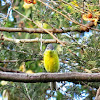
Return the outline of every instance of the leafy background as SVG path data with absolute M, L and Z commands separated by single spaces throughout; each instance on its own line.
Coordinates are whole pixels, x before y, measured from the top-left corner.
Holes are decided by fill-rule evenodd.
M 57 33 L 53 34 L 62 41 L 68 42 L 67 43 L 67 44 L 64 48 L 62 45 L 55 43 L 53 44 L 58 53 L 60 61 L 60 68 L 59 72 L 63 73 L 64 72 L 85 72 L 89 73 L 100 72 L 100 34 L 99 32 L 94 30 L 90 30 L 89 32 L 81 32 L 83 33 L 75 32 L 70 32 L 59 34 L 55 34 Z M 98 82 L 89 83 L 85 82 L 70 82 L 66 81 L 60 82 L 57 83 L 58 89 L 57 91 L 53 91 L 53 92 L 50 90 L 49 83 L 21 83 L 1 81 L 0 86 L 0 92 L 3 98 L 8 98 L 8 100 L 80 100 L 78 99 L 85 100 L 94 100 L 96 90 L 99 86 L 100 83 Z M 25 16 L 29 18 L 39 25 L 46 29 L 64 28 L 68 28 L 73 27 L 74 29 L 77 25 L 74 23 L 70 21 L 63 16 L 57 13 L 48 7 L 44 5 L 41 2 L 37 1 L 36 5 L 31 4 L 29 5 L 25 5 L 24 0 L 14 0 L 12 4 L 10 0 L 0 0 L 0 27 L 12 27 L 16 28 L 24 26 L 24 27 L 31 28 L 38 28 L 33 22 L 26 19 Z M 0 61 L 9 60 L 18 60 L 14 63 L 11 62 L 7 63 L 0 63 L 0 66 L 5 68 L 32 73 L 46 72 L 43 65 L 43 53 L 47 44 L 39 42 L 31 43 L 15 43 L 10 41 L 2 40 L 1 38 L 0 43 Z M 43 2 L 44 2 L 63 14 L 68 16 L 72 21 L 74 20 L 77 22 L 85 24 L 89 22 L 87 21 L 82 20 L 82 11 L 87 12 L 92 12 L 94 16 L 95 14 L 95 10 L 100 11 L 98 3 L 99 4 L 97 0 L 88 0 L 84 2 L 84 10 L 83 7 L 83 1 L 81 0 L 67 0 L 49 1 L 43 0 Z M 0 32 L 0 34 L 8 38 L 15 39 L 33 39 L 37 38 L 48 39 L 53 39 L 49 34 L 45 34 L 41 33 L 42 34 L 35 33 L 29 34 L 31 33 L 11 32 L 13 33 L 7 32 Z M 18 13 L 11 9 L 12 6 L 16 11 L 17 11 L 24 15 L 24 16 L 22 16 Z M 98 25 L 93 28 L 95 28 L 100 29 L 100 25 L 98 23 Z M 72 52 L 69 51 L 71 50 Z

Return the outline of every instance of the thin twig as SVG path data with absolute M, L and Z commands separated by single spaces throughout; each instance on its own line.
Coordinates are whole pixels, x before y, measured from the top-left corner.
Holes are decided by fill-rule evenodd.
M 0 63 L 15 63 L 19 61 L 20 60 L 0 60 Z M 35 61 L 39 59 L 36 58 L 32 58 L 32 60 L 30 59 L 21 60 L 21 62 L 22 62 Z M 40 60 L 41 60 L 41 59 L 40 58 Z
M 30 98 L 29 92 L 27 88 L 26 83 L 24 83 L 25 91 L 26 89 L 28 99 L 31 100 L 31 96 Z
M 4 72 L 8 72 L 19 73 L 23 73 L 23 72 L 10 69 L 4 68 L 5 67 L 0 67 L 0 70 Z
M 49 5 L 40 0 L 37 0 L 40 2 L 46 6 L 47 6 L 54 11 L 59 14 L 63 16 L 68 20 L 74 23 L 79 25 L 88 29 L 90 29 L 100 32 L 100 30 L 98 29 L 92 28 L 88 26 L 86 26 L 82 24 L 81 24 L 78 22 L 69 18 L 69 17 L 61 12 L 60 12 L 57 10 L 53 8 Z
M 13 10 L 28 20 L 29 20 L 39 27 L 40 28 L 49 34 L 56 40 L 57 40 L 57 42 L 61 44 L 63 46 L 64 46 L 66 45 L 62 43 L 58 38 L 53 35 L 54 34 L 50 32 L 39 25 L 33 20 L 32 20 L 29 18 L 25 16 L 13 8 Z

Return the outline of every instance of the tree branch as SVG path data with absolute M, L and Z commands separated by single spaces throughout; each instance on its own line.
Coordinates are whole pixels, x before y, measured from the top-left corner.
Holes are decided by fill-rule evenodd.
M 4 72 L 8 72 L 19 73 L 23 73 L 23 72 L 10 69 L 4 68 L 5 67 L 0 67 L 0 70 Z
M 40 33 L 47 34 L 47 32 L 39 28 L 35 29 L 31 28 L 22 28 L 24 29 L 20 28 L 16 28 L 4 27 L 0 27 L 0 31 L 11 32 L 21 32 L 34 33 Z M 54 33 L 61 33 L 68 32 L 72 31 L 72 32 L 76 31 L 77 32 L 81 32 L 79 30 L 72 28 L 64 28 L 66 29 L 61 30 L 63 29 L 45 29 L 48 31 Z
M 4 61 L 0 60 L 0 63 L 14 63 L 20 61 L 18 60 L 2 60 Z
M 60 73 L 35 73 L 31 74 L 23 73 L 18 73 L 4 72 L 0 72 L 0 80 L 10 81 L 17 82 L 33 83 L 40 82 L 47 82 L 62 81 L 73 81 L 71 82 L 76 81 L 81 81 L 92 82 L 96 81 L 94 82 L 100 82 L 100 73 L 82 73 L 74 72 Z
M 87 27 L 93 27 L 94 26 L 94 22 L 90 22 L 84 25 L 87 26 L 85 28 L 84 26 L 81 26 L 77 25 L 73 27 L 61 29 L 45 29 L 48 31 L 54 33 L 60 34 L 61 33 L 74 32 L 81 32 L 90 31 L 88 30 L 90 29 L 86 28 Z M 49 34 L 44 30 L 39 28 L 35 29 L 31 28 L 16 28 L 4 27 L 0 27 L 0 31 L 11 32 L 20 32 L 33 33 L 38 33 Z
M 51 32 L 50 32 L 41 26 L 39 25 L 33 20 L 25 16 L 13 8 L 13 12 L 14 11 L 22 16 L 33 23 L 41 29 L 43 30 L 50 35 L 59 43 L 63 46 L 64 46 L 66 45 L 61 42 L 63 41 L 61 41 Z M 23 28 L 22 27 L 22 29 L 23 29 Z
M 0 60 L 0 63 L 15 63 L 18 62 L 19 60 Z M 26 59 L 26 60 L 22 60 L 22 62 L 34 61 L 39 59 L 33 58 L 33 59 Z M 39 60 L 41 60 L 41 58 Z M 20 60 L 21 61 L 21 60 Z
M 37 42 L 41 42 L 42 40 L 42 43 L 59 43 L 54 39 L 41 39 L 37 38 L 33 39 L 12 39 L 5 37 L 3 37 L 4 40 L 17 43 L 26 43 Z M 67 44 L 67 42 L 62 41 L 62 43 Z
M 24 29 L 20 28 L 16 28 L 4 27 L 0 27 L 0 31 L 11 32 L 21 32 L 34 33 L 41 33 L 45 34 L 43 33 L 47 34 L 47 32 L 39 28 L 35 29 L 31 28 L 22 28 Z M 54 33 L 61 33 L 73 31 L 78 31 L 78 30 L 71 28 L 65 28 L 64 30 L 60 29 L 45 29 L 48 31 Z

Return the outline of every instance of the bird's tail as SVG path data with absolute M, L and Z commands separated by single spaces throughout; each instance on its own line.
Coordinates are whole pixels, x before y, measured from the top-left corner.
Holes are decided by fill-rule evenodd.
M 50 86 L 51 90 L 56 90 L 56 82 L 50 82 Z

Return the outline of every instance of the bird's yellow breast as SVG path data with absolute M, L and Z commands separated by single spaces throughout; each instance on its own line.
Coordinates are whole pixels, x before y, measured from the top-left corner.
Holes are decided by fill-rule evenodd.
M 47 72 L 57 72 L 59 69 L 59 59 L 56 51 L 54 50 L 46 50 L 44 54 L 44 66 Z

